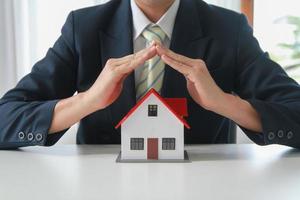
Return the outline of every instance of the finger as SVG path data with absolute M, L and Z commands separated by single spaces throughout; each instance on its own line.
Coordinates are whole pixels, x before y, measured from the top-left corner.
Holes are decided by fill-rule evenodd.
M 151 46 L 149 46 L 146 48 L 136 53 L 136 56 L 139 57 L 143 55 L 149 51 L 151 51 L 152 48 L 155 48 L 155 43 L 153 40 L 150 45 Z
M 128 55 L 124 57 L 115 59 L 109 59 L 111 60 L 113 65 L 115 66 L 119 66 L 129 62 L 136 56 L 140 56 L 144 54 L 147 51 L 153 46 L 156 44 L 153 41 L 149 47 L 142 50 L 134 54 Z
M 156 45 L 161 45 L 162 47 L 162 43 L 160 41 L 154 40 L 151 42 L 151 45 L 158 46 Z
M 128 64 L 129 65 L 135 57 L 139 57 L 143 55 L 146 51 L 150 51 L 148 50 L 153 46 L 155 45 L 153 44 L 151 44 L 151 46 L 140 51 L 134 54 L 131 54 L 127 56 L 121 58 L 115 59 L 109 59 L 109 63 L 111 66 L 111 67 L 115 68 L 120 66 L 124 64 Z
M 176 53 L 166 48 L 159 44 L 157 44 L 156 47 L 157 51 L 160 56 L 165 55 L 166 55 L 171 58 L 177 61 L 190 66 L 193 66 L 194 60 L 194 59 L 189 58 Z
M 153 46 L 150 47 L 143 51 L 136 54 L 132 60 L 132 61 L 129 67 L 130 68 L 134 69 L 142 65 L 148 60 L 152 58 L 157 55 L 156 50 L 157 49 Z
M 129 65 L 126 63 L 124 64 L 123 64 L 113 69 L 113 73 L 114 72 L 113 74 L 116 78 L 117 76 L 120 82 L 121 82 L 131 73 L 127 71 L 129 70 L 125 68 Z
M 117 67 L 119 72 L 123 74 L 127 74 L 130 73 L 138 67 L 142 65 L 148 60 L 155 56 L 156 54 L 156 50 L 154 46 L 151 47 L 146 49 L 136 54 L 134 54 L 134 56 L 129 63 L 125 63 Z
M 164 62 L 174 69 L 181 73 L 185 76 L 188 77 L 191 71 L 191 67 L 175 60 L 170 57 L 169 57 L 166 55 L 162 55 L 162 57 L 161 57 Z
M 118 59 L 114 61 L 113 65 L 117 67 L 118 66 L 122 65 L 126 63 L 129 63 L 130 61 L 134 56 L 133 54 L 126 56 Z

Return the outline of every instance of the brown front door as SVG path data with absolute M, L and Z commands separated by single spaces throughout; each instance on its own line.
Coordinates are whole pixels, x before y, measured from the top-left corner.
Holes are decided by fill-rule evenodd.
M 158 160 L 158 138 L 148 138 L 147 147 L 147 159 Z

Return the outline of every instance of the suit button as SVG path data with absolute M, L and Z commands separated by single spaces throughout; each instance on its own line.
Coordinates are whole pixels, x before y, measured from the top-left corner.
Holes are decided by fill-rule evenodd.
M 292 131 L 289 131 L 287 134 L 287 138 L 290 139 L 292 139 L 294 135 Z
M 31 133 L 30 132 L 27 136 L 27 139 L 30 141 L 32 141 L 34 138 L 33 134 Z
M 270 141 L 274 139 L 275 137 L 275 136 L 274 132 L 269 132 L 268 137 L 268 138 Z
M 19 132 L 18 136 L 20 140 L 24 140 L 25 138 L 25 133 L 23 132 Z
M 38 133 L 38 135 L 37 133 L 35 137 L 36 141 L 41 141 L 43 138 L 42 134 Z
M 277 134 L 279 138 L 283 138 L 284 136 L 284 131 L 283 130 L 279 130 L 277 133 Z

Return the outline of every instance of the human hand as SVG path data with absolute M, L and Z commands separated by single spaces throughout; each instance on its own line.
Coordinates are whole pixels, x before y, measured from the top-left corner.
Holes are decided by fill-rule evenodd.
M 193 99 L 196 102 L 205 109 L 213 111 L 220 105 L 225 98 L 225 94 L 217 85 L 210 74 L 204 61 L 200 59 L 193 59 L 177 54 L 158 43 L 155 43 L 156 49 L 159 55 L 165 63 L 176 70 L 184 75 L 187 81 L 187 88 L 190 95 Z
M 109 59 L 106 64 L 104 68 L 91 88 L 86 92 L 85 96 L 87 96 L 89 104 L 95 109 L 93 110 L 99 110 L 105 108 L 114 102 L 119 96 L 122 90 L 123 83 L 127 76 L 138 67 L 144 64 L 148 60 L 157 55 L 156 49 L 154 43 L 152 45 L 145 49 L 138 52 L 138 53 L 115 59 Z

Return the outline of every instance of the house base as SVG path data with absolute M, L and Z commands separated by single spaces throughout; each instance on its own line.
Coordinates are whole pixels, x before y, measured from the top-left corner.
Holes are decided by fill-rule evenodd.
M 166 159 L 152 160 L 148 160 L 132 159 L 121 159 L 121 151 L 119 154 L 116 160 L 117 163 L 189 163 L 191 162 L 188 155 L 187 151 L 185 149 L 184 153 L 184 157 L 183 161 L 182 159 Z

